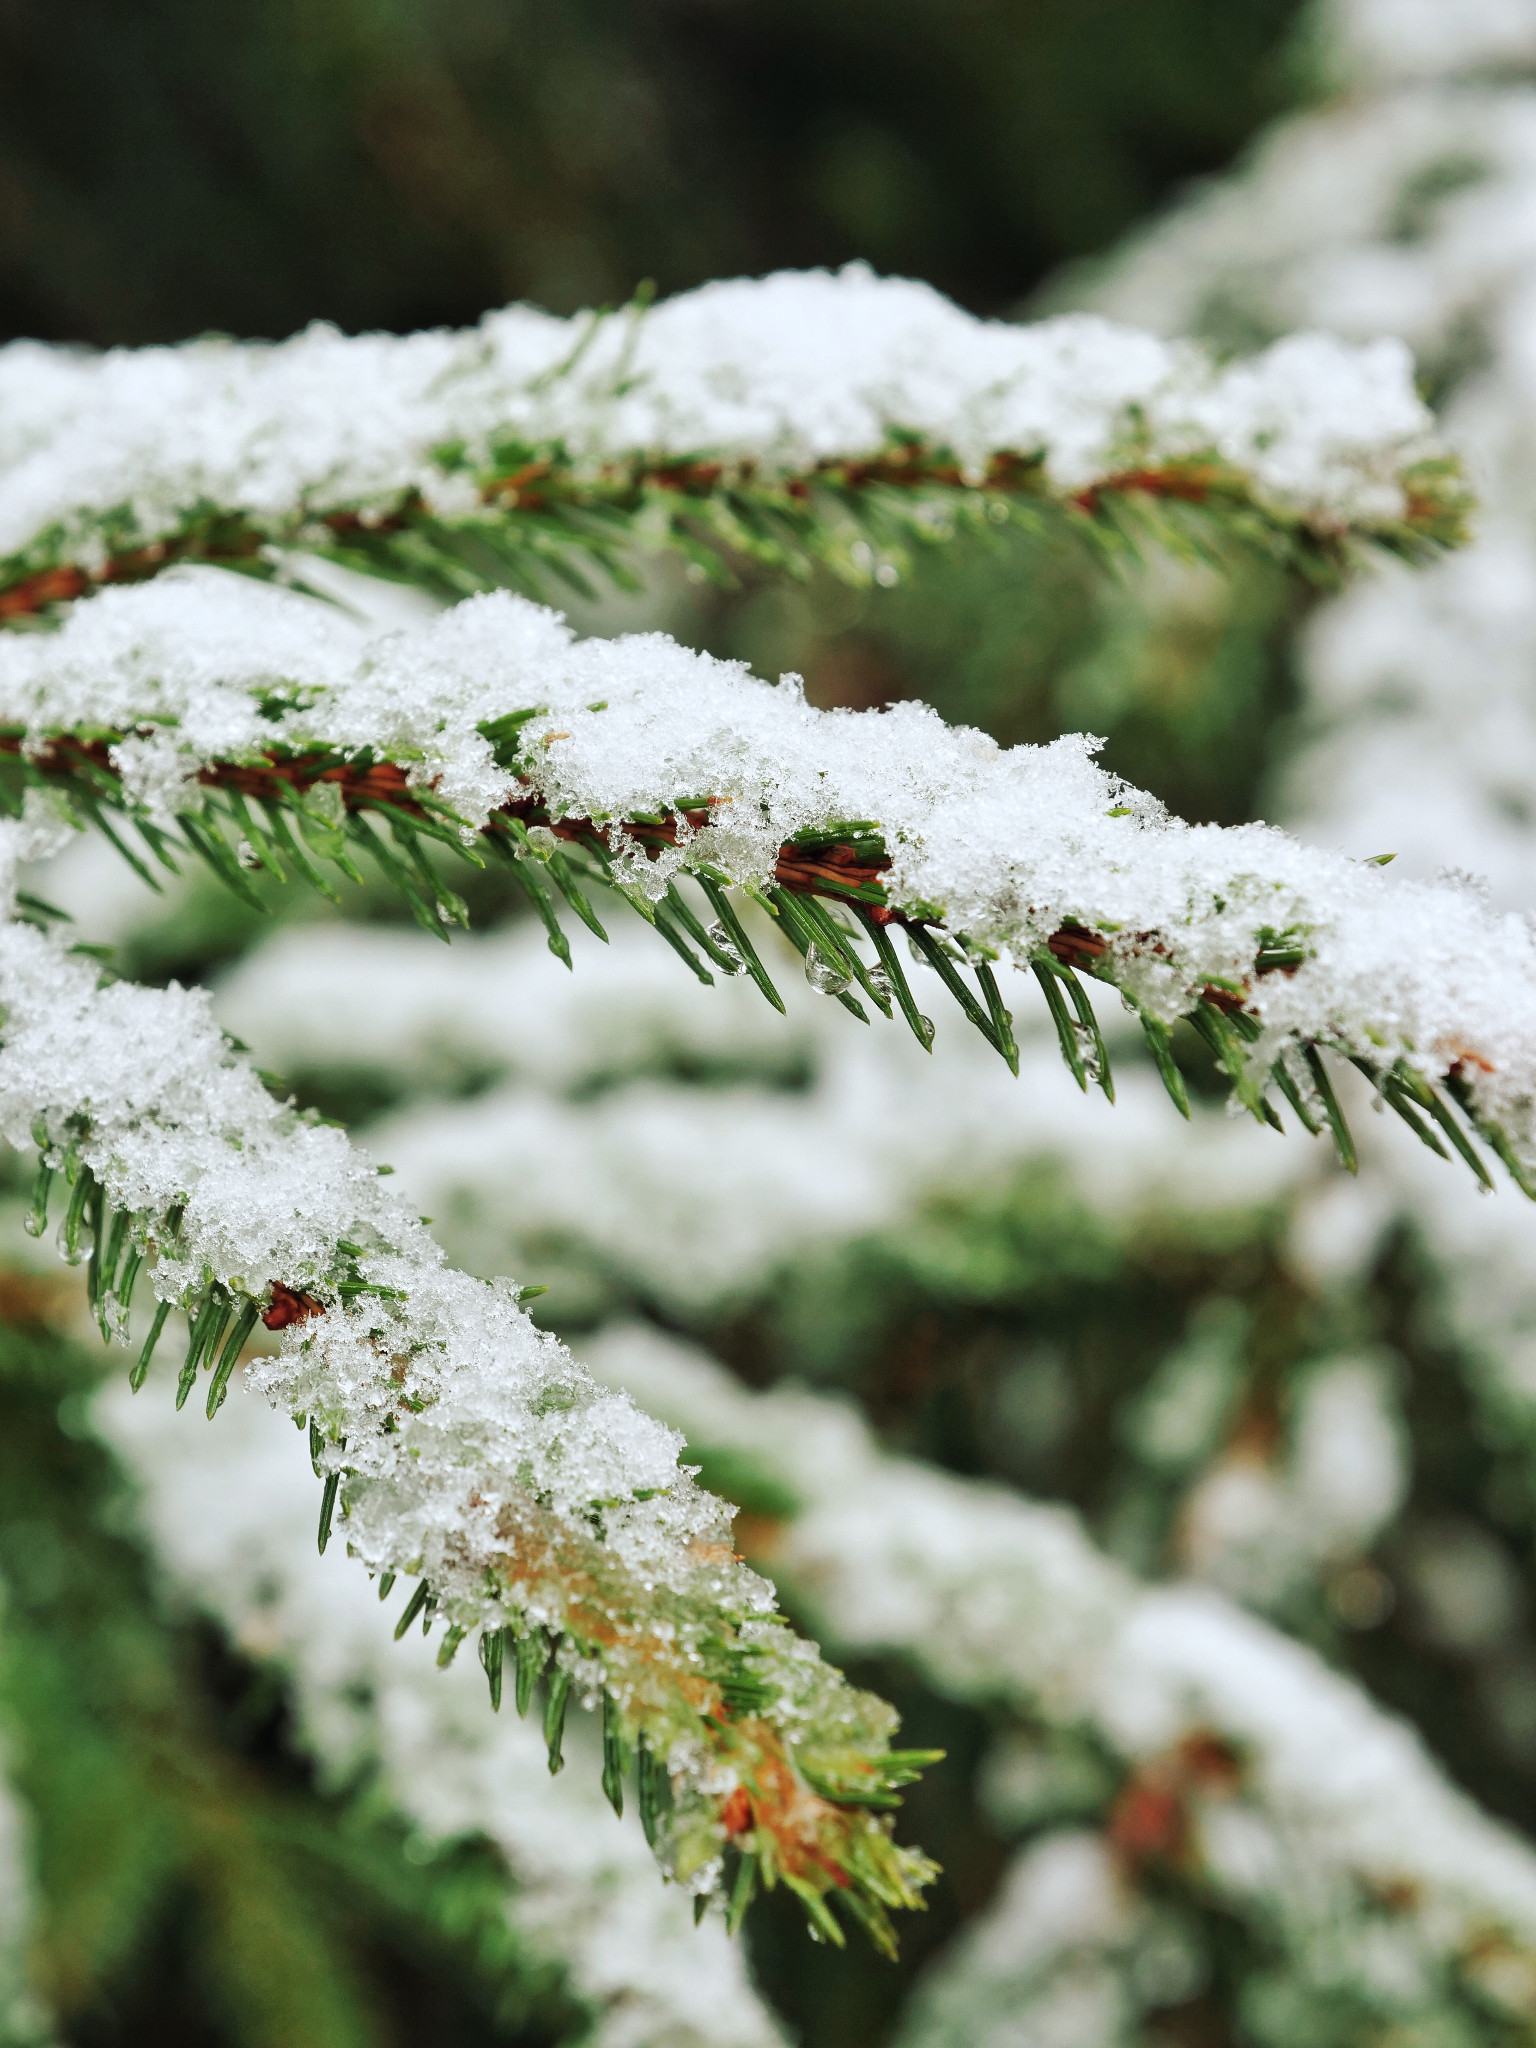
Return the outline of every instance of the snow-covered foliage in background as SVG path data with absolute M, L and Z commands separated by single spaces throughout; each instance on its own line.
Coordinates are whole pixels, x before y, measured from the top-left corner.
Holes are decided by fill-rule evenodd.
M 1023 2039 L 1033 2048 L 1117 2048 L 1146 2039 L 1141 2024 L 1149 2007 L 1177 2005 L 1202 1987 L 1207 1962 L 1178 1908 L 1154 1902 L 1129 1882 L 1108 1842 L 1092 1830 L 1074 1828 L 1046 1832 L 1015 1858 L 986 1914 L 965 1931 L 919 1985 L 900 2040 L 903 2048 L 1005 2048 Z
M 504 1853 L 513 1876 L 508 1912 L 537 1950 L 562 1962 L 578 1997 L 594 2014 L 591 2048 L 777 2048 L 783 2037 L 748 1985 L 739 1949 L 714 1919 L 696 1928 L 689 1894 L 657 1885 L 653 1856 L 633 1815 L 618 1825 L 590 1767 L 552 1779 L 538 1728 L 505 1709 L 498 1719 L 487 1711 L 483 1678 L 463 1659 L 443 1673 L 417 1631 L 394 1643 L 394 1617 L 346 1559 L 315 1550 L 313 1488 L 287 1425 L 256 1398 L 238 1392 L 215 1430 L 191 1433 L 163 1401 L 136 1400 L 119 1387 L 97 1403 L 96 1422 L 135 1475 L 158 1556 L 189 1597 L 219 1619 L 248 1656 L 274 1659 L 290 1680 L 305 1744 L 330 1782 L 344 1783 L 377 1762 L 390 1800 L 429 1842 L 482 1832 Z
M 1536 295 L 1536 7 L 1522 0 L 1443 8 L 1407 0 L 1334 0 L 1313 19 L 1314 46 L 1347 93 L 1335 103 L 1276 125 L 1243 168 L 1153 230 L 1105 280 L 1095 297 L 1120 315 L 1256 340 L 1318 320 L 1361 339 L 1387 331 L 1407 339 L 1438 385 L 1447 436 L 1467 460 L 1480 503 L 1471 547 L 1411 580 L 1388 572 L 1363 580 L 1317 616 L 1302 652 L 1310 741 L 1286 778 L 1288 809 L 1305 836 L 1397 850 L 1421 874 L 1451 863 L 1474 872 L 1495 901 L 1529 909 L 1536 879 L 1536 500 L 1530 488 L 1536 417 L 1530 334 Z M 1509 1446 L 1528 1462 L 1536 1418 L 1536 1241 L 1504 1204 L 1463 1203 L 1422 1173 L 1411 1149 L 1388 1145 L 1359 1185 L 1322 1191 L 1298 1219 L 1293 1251 L 1326 1285 L 1341 1289 L 1366 1270 L 1395 1231 L 1410 1230 L 1439 1279 L 1439 1310 L 1471 1376 L 1484 1441 Z M 1468 1527 L 1422 1559 L 1420 1597 L 1429 1638 L 1466 1656 L 1498 1637 L 1520 1597 L 1499 1554 Z M 1517 1735 L 1524 1709 L 1517 1672 L 1510 1712 Z
M 463 937 L 446 952 L 418 933 L 323 927 L 286 930 L 250 954 L 216 991 L 215 1012 L 269 1069 L 342 1079 L 388 1076 L 407 1100 L 369 1130 L 369 1140 L 458 1262 L 475 1271 L 511 1270 L 587 1294 L 599 1274 L 627 1283 L 668 1314 L 722 1313 L 808 1253 L 901 1223 L 942 1192 L 1004 1185 L 1027 1159 L 1061 1157 L 1084 1200 L 1124 1228 L 1163 1205 L 1193 1216 L 1260 1212 L 1319 1171 L 1319 1153 L 1219 1115 L 1201 1112 L 1176 1146 L 1166 1100 L 1151 1073 L 1131 1063 L 1118 1075 L 1116 1104 L 1081 1096 L 1057 1054 L 1043 1006 L 1027 977 L 1005 974 L 1000 985 L 1021 1018 L 1020 1073 L 1016 1081 L 973 1033 L 941 1036 L 931 1057 L 903 1033 L 861 1032 L 799 977 L 782 979 L 790 1016 L 781 1020 L 740 980 L 703 991 L 646 934 L 620 926 L 608 948 L 577 936 L 569 975 L 531 931 Z M 707 1175 L 679 1174 L 677 1159 L 709 1160 Z M 674 1079 L 677 1073 L 716 1077 L 703 1087 Z
M 1473 546 L 1410 580 L 1387 571 L 1362 581 L 1318 619 L 1303 663 L 1311 720 L 1322 732 L 1289 777 L 1289 813 L 1308 837 L 1399 852 L 1421 874 L 1449 863 L 1487 878 L 1498 901 L 1526 905 L 1536 891 L 1536 497 L 1530 488 L 1536 439 L 1536 374 L 1530 343 L 1536 273 L 1536 14 L 1525 0 L 1442 7 L 1417 0 L 1338 0 L 1317 23 L 1331 66 L 1347 79 L 1348 97 L 1280 124 L 1259 142 L 1246 165 L 1151 231 L 1092 292 L 1096 304 L 1157 327 L 1254 339 L 1314 321 L 1362 339 L 1389 333 L 1406 339 L 1438 387 L 1445 435 L 1466 461 L 1479 502 Z
M 1445 2025 L 1489 2002 L 1512 2017 L 1536 2016 L 1536 1854 L 1447 1785 L 1415 1737 L 1305 1649 L 1197 1586 L 1143 1586 L 1092 1548 L 1071 1513 L 882 1455 L 853 1410 L 792 1391 L 753 1395 L 699 1355 L 638 1327 L 612 1330 L 583 1349 L 595 1372 L 678 1424 L 694 1445 L 728 1448 L 755 1461 L 800 1503 L 766 1546 L 775 1570 L 844 1652 L 902 1652 L 945 1694 L 1004 1706 L 1054 1728 L 1092 1731 L 1129 1773 L 1109 1824 L 1119 1871 L 1085 1890 L 1076 1942 L 1102 1938 L 1103 1902 L 1134 1876 L 1139 1860 L 1177 1851 L 1204 1890 L 1279 1945 L 1290 2024 L 1304 2026 L 1306 1999 L 1352 1998 L 1363 2024 L 1437 2012 Z M 912 2040 L 1019 2040 L 1017 2006 L 1028 1994 L 1042 1922 L 1026 1907 L 1027 1939 L 983 1925 L 957 1981 L 967 2016 L 962 2026 L 938 1995 L 912 2022 Z M 1131 1963 L 1137 1906 L 1127 1897 L 1115 1916 Z M 1145 1972 L 1143 2002 L 1172 2002 L 1170 1985 Z M 1205 1959 L 1194 1953 L 1184 1963 L 1186 1995 L 1204 1979 Z M 1005 1922 L 1014 1916 L 1019 1878 L 993 1910 Z M 1278 2043 L 1289 2037 L 1255 2013 L 1257 2038 Z M 995 2033 L 979 2025 L 989 2004 Z
M 1034 964 L 1054 992 L 1056 965 L 1074 960 L 1121 990 L 1157 1035 L 1183 1014 L 1199 1015 L 1241 1097 L 1257 1115 L 1272 1076 L 1306 1120 L 1336 1119 L 1315 1047 L 1322 1042 L 1380 1070 L 1387 1100 L 1423 1107 L 1467 1157 L 1470 1144 L 1432 1087 L 1445 1080 L 1509 1162 L 1536 1158 L 1536 938 L 1518 918 L 1497 916 L 1457 883 L 1397 884 L 1372 863 L 1308 848 L 1265 825 L 1188 827 L 1094 762 L 1095 744 L 1078 736 L 1009 750 L 912 702 L 864 713 L 816 711 L 792 677 L 773 684 L 658 635 L 576 641 L 558 616 L 505 593 L 470 600 L 426 626 L 354 648 L 351 629 L 319 602 L 203 569 L 85 601 L 59 631 L 0 643 L 0 709 L 39 775 L 69 793 L 79 751 L 101 747 L 134 815 L 154 829 L 195 816 L 202 785 L 257 783 L 267 810 L 288 805 L 333 841 L 353 804 L 432 799 L 472 842 L 475 829 L 505 834 L 508 809 L 540 818 L 533 856 L 559 851 L 553 827 L 588 844 L 638 904 L 658 903 L 681 872 L 762 892 L 824 840 L 845 864 L 810 867 L 798 886 L 948 929 L 972 958 Z M 886 939 L 878 983 L 859 962 L 844 927 L 808 923 L 807 965 L 847 989 L 854 976 L 889 1015 L 900 969 Z M 1011 1044 L 990 987 L 991 1023 L 963 996 L 1001 1051 Z M 1085 1058 L 1057 993 L 1065 1051 L 1076 1066 Z M 97 802 L 101 771 L 91 755 L 84 802 Z M 391 763 L 409 789 L 374 790 Z M 803 916 L 780 898 L 781 920 Z
M 1455 6 L 1440 6 L 1437 0 L 1322 0 L 1309 27 L 1327 75 L 1346 87 L 1526 68 L 1536 63 L 1536 9 L 1529 0 L 1459 0 Z
M 988 481 L 1061 495 L 1197 458 L 1221 464 L 1229 487 L 1286 521 L 1390 530 L 1414 521 L 1412 469 L 1432 453 L 1428 420 L 1400 344 L 1343 347 L 1320 333 L 1291 337 L 1253 362 L 1218 370 L 1203 353 L 1080 314 L 1028 327 L 973 319 L 928 287 L 854 267 L 714 284 L 649 309 L 563 319 L 513 305 L 468 331 L 346 337 L 322 324 L 278 346 L 209 341 L 87 358 L 20 343 L 0 353 L 0 585 L 72 567 L 98 577 L 114 562 L 224 523 L 257 542 L 329 546 L 357 530 L 419 515 L 471 525 L 542 507 L 558 471 L 594 487 L 648 476 L 674 491 L 731 478 L 752 489 L 894 457 L 898 471 L 961 485 Z M 242 551 L 229 532 L 209 544 Z

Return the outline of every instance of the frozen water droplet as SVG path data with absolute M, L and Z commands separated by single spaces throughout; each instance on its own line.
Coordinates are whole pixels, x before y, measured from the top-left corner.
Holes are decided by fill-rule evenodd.
M 919 1021 L 922 1027 L 927 1042 L 931 1045 L 935 1036 L 935 1026 L 933 1020 L 925 1015 L 920 1014 Z
M 34 1237 L 40 1237 L 45 1226 L 43 1218 L 34 1210 L 29 1210 L 24 1219 L 23 1226 L 28 1235 Z
M 849 989 L 851 977 L 813 942 L 807 953 L 805 961 L 805 975 L 810 985 L 821 993 L 835 996 Z
M 60 1224 L 55 1240 L 58 1253 L 65 1263 L 74 1266 L 80 1264 L 89 1255 L 92 1248 L 92 1235 L 88 1228 L 80 1227 L 72 1247 L 68 1232 L 68 1218 Z
M 1102 1082 L 1102 1068 L 1096 1036 L 1079 1022 L 1072 1027 L 1081 1060 L 1087 1076 L 1095 1082 Z
M 338 829 L 345 825 L 346 813 L 344 797 L 338 781 L 317 781 L 305 791 L 303 801 L 305 810 L 318 822 Z
M 745 964 L 723 921 L 717 919 L 707 927 L 706 935 L 727 964 L 721 967 L 721 971 L 734 976 L 745 972 Z
M 909 933 L 907 939 L 909 953 L 914 964 L 923 968 L 928 968 L 931 964 L 926 954 L 919 946 L 915 938 Z
M 250 840 L 241 836 L 237 848 L 237 859 L 240 866 L 245 869 L 255 869 L 261 865 L 260 859 Z
M 441 923 L 448 924 L 453 921 L 453 913 L 446 903 L 439 901 L 437 905 L 437 914 Z
M 877 997 L 888 1003 L 892 1001 L 894 993 L 892 982 L 884 967 L 877 963 L 868 969 L 869 985 Z

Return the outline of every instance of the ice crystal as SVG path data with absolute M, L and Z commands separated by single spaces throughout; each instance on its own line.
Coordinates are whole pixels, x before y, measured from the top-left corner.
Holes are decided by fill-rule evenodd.
M 819 946 L 813 943 L 805 958 L 805 979 L 818 993 L 834 995 L 842 993 L 850 987 L 852 977 L 824 954 Z

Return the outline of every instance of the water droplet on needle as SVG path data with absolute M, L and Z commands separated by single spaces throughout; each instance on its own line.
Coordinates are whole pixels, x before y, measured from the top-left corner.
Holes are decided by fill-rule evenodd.
M 739 975 L 745 971 L 745 964 L 723 921 L 718 919 L 706 928 L 706 935 L 721 957 L 720 970 L 729 975 Z
M 844 992 L 850 987 L 851 977 L 835 960 L 829 958 L 814 941 L 810 946 L 805 958 L 805 971 L 807 982 L 820 993 L 834 996 Z

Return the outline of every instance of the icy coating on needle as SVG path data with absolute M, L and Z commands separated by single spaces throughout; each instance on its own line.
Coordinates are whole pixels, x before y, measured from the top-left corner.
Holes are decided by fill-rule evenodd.
M 676 872 L 698 867 L 761 887 L 795 834 L 873 821 L 890 861 L 879 877 L 894 907 L 1025 965 L 1065 926 L 1087 933 L 1100 971 L 1154 1019 L 1171 1023 L 1216 989 L 1263 1028 L 1247 1058 L 1258 1076 L 1296 1039 L 1328 1042 L 1374 1062 L 1400 1060 L 1430 1080 L 1449 1075 L 1527 1153 L 1536 1139 L 1536 937 L 1519 917 L 1494 915 L 1463 885 L 1396 883 L 1372 863 L 1309 847 L 1266 825 L 1189 827 L 1097 765 L 1087 737 L 1008 749 L 911 701 L 877 712 L 821 712 L 808 705 L 795 676 L 768 685 L 737 664 L 688 651 L 661 634 L 578 641 L 558 615 L 503 593 L 472 599 L 422 626 L 364 643 L 357 627 L 320 602 L 208 569 L 186 569 L 139 588 L 104 593 L 74 609 L 61 630 L 0 642 L 0 715 L 41 759 L 59 734 L 121 734 L 110 751 L 131 800 L 159 819 L 202 801 L 194 779 L 214 762 L 259 762 L 316 748 L 395 759 L 474 829 L 510 800 L 541 802 L 553 818 L 589 821 L 606 840 L 618 877 L 642 897 L 659 898 Z M 480 723 L 526 709 L 515 756 L 501 767 Z M 623 830 L 625 818 L 671 814 L 677 843 L 648 849 Z M 1278 970 L 1257 966 L 1267 948 L 1281 956 Z
M 875 455 L 903 435 L 946 453 L 975 481 L 999 452 L 1042 463 L 1050 486 L 1071 493 L 1136 467 L 1211 455 L 1241 473 L 1258 502 L 1324 527 L 1393 522 L 1405 513 L 1402 471 L 1430 451 L 1430 417 L 1415 393 L 1407 351 L 1390 339 L 1347 347 L 1316 333 L 1289 338 L 1251 363 L 1221 370 L 1202 352 L 1082 314 L 1025 326 L 973 318 L 926 285 L 850 267 L 710 284 L 651 309 L 560 318 L 514 304 L 466 331 L 348 337 L 320 324 L 278 345 L 206 341 L 87 357 L 20 342 L 0 351 L 0 562 L 34 549 L 96 569 L 112 553 L 165 539 L 208 513 L 239 514 L 268 539 L 300 539 L 305 521 L 341 511 L 386 517 L 408 501 L 449 518 L 474 512 L 505 448 L 545 451 L 591 475 L 615 463 L 710 459 L 769 479 Z

